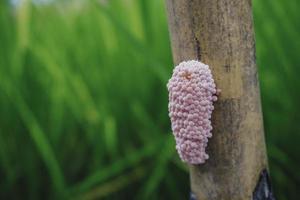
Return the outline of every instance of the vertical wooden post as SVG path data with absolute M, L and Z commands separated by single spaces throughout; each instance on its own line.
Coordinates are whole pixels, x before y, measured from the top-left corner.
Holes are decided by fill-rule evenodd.
M 251 0 L 166 0 L 173 55 L 175 64 L 185 60 L 196 59 L 208 64 L 211 68 L 218 88 L 222 91 L 218 101 L 215 105 L 215 110 L 213 114 L 213 136 L 209 141 L 208 148 L 209 160 L 203 165 L 190 165 L 190 174 L 192 194 L 191 199 L 208 200 L 214 200 L 273 199 L 267 172 L 267 160 L 265 146 L 259 87 L 255 59 L 255 46 L 253 30 L 252 9 Z

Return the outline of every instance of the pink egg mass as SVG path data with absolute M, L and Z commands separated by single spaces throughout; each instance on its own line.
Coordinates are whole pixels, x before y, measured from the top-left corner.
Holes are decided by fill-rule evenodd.
M 192 164 L 200 164 L 205 162 L 209 157 L 205 151 L 208 142 L 208 138 L 212 137 L 212 132 L 211 117 L 213 109 L 214 109 L 213 102 L 217 100 L 217 92 L 213 77 L 208 65 L 206 65 L 198 61 L 192 60 L 183 62 L 174 68 L 172 76 L 167 85 L 169 93 L 169 103 L 168 108 L 171 121 L 172 129 L 176 142 L 176 149 L 182 161 Z

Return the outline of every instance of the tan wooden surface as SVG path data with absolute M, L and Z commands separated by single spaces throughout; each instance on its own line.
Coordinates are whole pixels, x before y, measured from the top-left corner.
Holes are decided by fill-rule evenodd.
M 262 170 L 267 168 L 267 161 L 265 147 L 259 87 L 255 58 L 255 46 L 253 30 L 252 9 L 251 0 L 166 0 L 173 56 L 175 65 L 184 60 L 196 59 L 208 64 L 212 70 L 217 86 L 222 91 L 216 104 L 212 119 L 213 123 L 213 137 L 209 140 L 208 149 L 209 159 L 204 165 L 190 166 L 191 189 L 199 200 L 235 200 L 252 199 L 252 194 L 257 183 Z

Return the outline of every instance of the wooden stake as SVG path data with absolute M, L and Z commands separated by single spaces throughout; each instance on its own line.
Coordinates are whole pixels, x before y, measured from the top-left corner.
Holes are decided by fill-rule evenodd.
M 267 171 L 267 164 L 259 88 L 255 59 L 255 44 L 254 39 L 251 0 L 166 0 L 173 55 L 175 64 L 185 60 L 195 59 L 207 64 L 211 67 L 217 86 L 222 91 L 216 104 L 213 116 L 213 137 L 209 140 L 208 149 L 209 159 L 204 165 L 190 166 L 190 174 L 192 195 L 190 199 L 209 200 L 273 199 Z

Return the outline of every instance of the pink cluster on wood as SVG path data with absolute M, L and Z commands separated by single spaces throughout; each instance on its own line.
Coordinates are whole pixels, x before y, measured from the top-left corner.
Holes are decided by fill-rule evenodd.
M 205 150 L 207 146 L 208 140 L 212 135 L 211 115 L 214 108 L 213 102 L 217 100 L 217 92 L 213 77 L 208 65 L 206 65 L 198 61 L 192 60 L 190 61 L 183 62 L 174 68 L 172 76 L 167 85 L 169 93 L 169 114 L 171 121 L 173 134 L 174 134 L 176 142 L 176 148 L 181 159 L 185 162 L 192 164 L 200 164 L 205 162 L 209 157 Z

